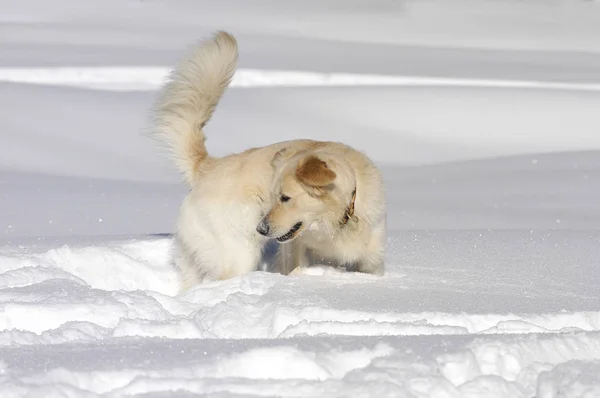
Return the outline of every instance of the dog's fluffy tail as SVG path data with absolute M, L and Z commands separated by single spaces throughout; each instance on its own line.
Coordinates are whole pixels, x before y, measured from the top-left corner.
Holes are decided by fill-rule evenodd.
M 203 40 L 189 52 L 171 73 L 167 82 L 159 93 L 153 114 L 153 128 L 151 134 L 162 143 L 184 176 L 187 183 L 191 185 L 211 161 L 205 146 L 205 137 L 203 128 L 210 118 L 229 84 L 235 72 L 238 58 L 237 41 L 231 34 L 219 30 L 209 39 Z

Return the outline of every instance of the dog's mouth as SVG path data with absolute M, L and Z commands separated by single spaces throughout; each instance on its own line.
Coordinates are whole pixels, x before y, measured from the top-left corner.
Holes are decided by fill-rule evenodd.
M 275 239 L 279 242 L 284 242 L 289 240 L 294 237 L 295 233 L 299 231 L 303 224 L 302 222 L 298 222 L 285 234 Z

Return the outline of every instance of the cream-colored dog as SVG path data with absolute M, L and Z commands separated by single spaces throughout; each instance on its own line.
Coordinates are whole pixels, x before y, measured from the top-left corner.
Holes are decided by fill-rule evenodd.
M 234 75 L 238 58 L 237 43 L 233 36 L 225 32 L 219 32 L 192 49 L 171 74 L 168 81 L 159 93 L 153 112 L 153 136 L 163 143 L 191 189 L 181 207 L 175 237 L 176 249 L 175 262 L 181 273 L 183 290 L 203 281 L 225 279 L 245 274 L 256 269 L 261 259 L 263 249 L 269 238 L 274 237 L 281 242 L 288 241 L 278 257 L 278 268 L 286 273 L 296 267 L 309 265 L 311 259 L 330 262 L 337 265 L 353 265 L 359 271 L 381 274 L 383 270 L 383 257 L 385 242 L 385 209 L 383 185 L 379 171 L 364 155 L 343 144 L 308 140 L 287 141 L 219 158 L 212 157 L 207 152 L 203 130 Z

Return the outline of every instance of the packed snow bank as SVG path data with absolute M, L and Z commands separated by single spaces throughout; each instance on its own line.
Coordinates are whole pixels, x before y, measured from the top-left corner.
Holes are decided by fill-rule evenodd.
M 16 397 L 25 392 L 38 396 L 66 394 L 72 396 L 109 397 L 186 396 L 253 397 L 342 397 L 346 396 L 369 397 L 374 393 L 383 397 L 413 396 L 432 397 L 494 397 L 528 398 L 532 397 L 559 398 L 563 392 L 572 393 L 565 396 L 590 397 L 597 388 L 597 375 L 592 374 L 598 363 L 594 358 L 600 354 L 600 333 L 526 336 L 510 341 L 501 336 L 489 336 L 475 339 L 469 336 L 450 336 L 434 341 L 424 335 L 401 339 L 386 337 L 353 339 L 344 337 L 315 339 L 253 341 L 251 346 L 240 340 L 171 340 L 149 339 L 133 342 L 129 339 L 119 339 L 107 344 L 87 345 L 85 352 L 76 344 L 67 345 L 59 351 L 57 346 L 23 347 L 19 350 L 0 348 L 4 361 L 3 391 L 6 397 Z M 26 358 L 36 356 L 41 362 L 24 361 L 16 356 L 18 351 Z M 491 366 L 490 359 L 506 356 L 506 360 Z M 45 369 L 48 360 L 57 367 Z
M 576 244 L 582 260 L 591 254 L 598 236 L 561 231 L 536 236 L 526 232 L 453 232 L 451 241 L 444 233 L 408 232 L 390 238 L 387 275 L 383 278 L 362 274 L 345 273 L 318 267 L 291 278 L 262 271 L 228 281 L 204 284 L 179 296 L 176 274 L 170 263 L 171 238 L 152 238 L 107 242 L 97 239 L 95 244 L 75 243 L 58 246 L 54 242 L 17 248 L 13 245 L 0 250 L 3 272 L 0 277 L 4 310 L 0 323 L 15 339 L 22 332 L 56 334 L 56 330 L 80 322 L 96 324 L 112 335 L 140 335 L 177 338 L 183 333 L 191 337 L 236 338 L 286 338 L 305 335 L 395 335 L 556 332 L 600 329 L 600 314 L 595 309 L 597 276 L 587 277 L 593 264 L 578 261 L 577 272 L 565 266 L 577 259 L 568 254 Z M 519 256 L 501 252 L 508 236 L 518 248 Z M 525 301 L 513 304 L 509 313 L 502 310 L 503 301 L 526 296 Z M 443 265 L 436 261 L 440 255 L 452 260 Z M 488 300 L 474 301 L 482 293 Z M 536 277 L 545 277 L 534 284 L 530 281 Z M 461 314 L 452 310 L 460 305 Z
M 3 391 L 7 396 L 68 394 L 115 397 L 170 391 L 203 394 L 225 392 L 250 396 L 295 396 L 298 387 L 308 396 L 370 395 L 375 391 L 389 397 L 407 394 L 430 396 L 471 397 L 488 390 L 493 397 L 529 397 L 537 390 L 544 397 L 554 397 L 562 387 L 581 392 L 600 381 L 591 372 L 600 360 L 600 312 L 596 311 L 598 278 L 589 278 L 592 262 L 579 262 L 579 273 L 573 272 L 573 243 L 584 257 L 594 252 L 600 235 L 567 232 L 546 232 L 542 240 L 528 233 L 463 231 L 450 240 L 443 233 L 409 232 L 392 237 L 389 243 L 388 273 L 383 277 L 339 272 L 325 267 L 288 277 L 261 271 L 227 281 L 204 284 L 177 295 L 177 279 L 169 259 L 171 238 L 142 237 L 119 240 L 92 239 L 88 242 L 45 242 L 0 248 L 0 330 L 0 353 Z M 503 250 L 507 236 L 519 247 L 519 257 Z M 439 262 L 439 256 L 453 261 Z M 510 301 L 510 313 L 503 310 Z

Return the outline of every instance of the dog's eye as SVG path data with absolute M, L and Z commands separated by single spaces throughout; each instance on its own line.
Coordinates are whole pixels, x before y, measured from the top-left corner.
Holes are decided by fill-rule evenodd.
M 289 197 L 285 195 L 281 195 L 280 197 L 280 201 L 282 202 L 286 202 L 290 200 L 290 197 Z

